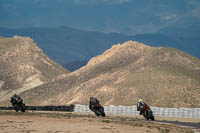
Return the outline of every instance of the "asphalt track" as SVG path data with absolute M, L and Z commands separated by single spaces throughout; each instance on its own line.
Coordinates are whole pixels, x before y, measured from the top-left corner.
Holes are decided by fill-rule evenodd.
M 180 127 L 188 128 L 192 129 L 195 133 L 200 133 L 200 123 L 185 122 L 173 121 L 169 121 L 163 120 L 165 121 L 158 120 L 153 121 L 156 123 L 165 124 L 171 124 L 176 125 Z

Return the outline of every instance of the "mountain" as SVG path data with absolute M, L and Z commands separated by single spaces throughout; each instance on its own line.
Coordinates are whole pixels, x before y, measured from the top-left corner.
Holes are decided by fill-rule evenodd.
M 124 34 L 114 33 L 107 34 L 100 32 L 85 31 L 72 28 L 68 27 L 46 28 L 22 28 L 18 29 L 0 28 L 0 36 L 13 37 L 11 36 L 17 35 L 24 36 L 28 36 L 32 38 L 44 52 L 49 57 L 61 65 L 68 64 L 73 64 L 78 61 L 90 60 L 91 58 L 100 54 L 104 51 L 112 46 L 113 44 L 125 42 L 129 40 L 133 40 L 147 44 L 151 46 L 166 46 L 176 48 L 183 51 L 188 53 L 196 57 L 200 58 L 200 47 L 199 45 L 200 39 L 198 32 L 200 33 L 198 30 L 194 31 L 192 29 L 195 29 L 195 26 L 190 30 L 192 32 L 185 32 L 181 29 L 176 31 L 187 35 L 183 35 L 177 34 L 178 35 L 173 34 L 175 29 L 169 27 L 160 31 L 156 33 L 135 35 L 136 36 L 129 36 Z M 69 67 L 78 68 L 80 66 L 75 63 L 75 65 Z M 186 29 L 190 29 L 189 27 Z
M 99 32 L 92 32 L 84 31 L 67 27 L 60 27 L 56 28 L 26 28 L 18 29 L 0 28 L 0 36 L 12 37 L 13 35 L 27 36 L 32 38 L 44 52 L 46 54 L 52 59 L 58 63 L 62 65 L 66 64 L 70 62 L 82 60 L 88 60 L 94 56 L 95 56 L 101 53 L 107 49 L 112 46 L 112 44 L 129 40 L 129 37 L 125 35 L 113 33 L 114 34 L 107 34 Z
M 25 91 L 34 89 L 34 87 L 36 87 L 51 81 L 57 77 L 64 75 L 68 73 L 68 71 L 54 62 L 54 61 L 50 60 L 34 42 L 33 40 L 28 37 L 13 36 L 15 37 L 11 38 L 0 37 L 0 92 L 1 101 L 7 99 L 15 92 L 19 94 Z
M 30 90 L 22 93 L 21 96 L 24 97 L 27 104 L 36 105 L 62 105 L 78 103 L 83 104 L 88 104 L 88 100 L 90 96 L 94 96 L 98 98 L 104 106 L 112 104 L 117 105 L 136 105 L 138 99 L 141 98 L 143 99 L 152 106 L 169 107 L 200 107 L 200 101 L 199 97 L 200 91 L 200 60 L 176 49 L 165 47 L 151 47 L 144 44 L 133 41 L 129 41 L 122 44 L 118 44 L 107 50 L 102 54 L 91 59 L 87 65 L 65 76 L 57 78 L 53 82 L 36 87 L 34 90 Z

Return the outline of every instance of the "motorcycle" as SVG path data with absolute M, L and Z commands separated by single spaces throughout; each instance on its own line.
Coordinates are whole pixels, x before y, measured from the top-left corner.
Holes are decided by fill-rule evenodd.
M 26 111 L 26 107 L 25 104 L 24 104 L 22 99 L 16 99 L 16 101 L 13 105 L 14 108 L 17 113 L 20 109 L 22 111 L 20 112 L 25 112 Z
M 143 111 L 144 112 L 143 115 L 146 120 L 152 119 L 150 120 L 154 121 L 155 119 L 155 118 L 153 114 L 153 112 L 150 108 L 149 106 L 144 106 Z
M 91 105 L 90 109 L 95 113 L 95 115 L 99 117 L 100 116 L 105 117 L 104 107 L 99 104 L 95 104 L 97 105 Z

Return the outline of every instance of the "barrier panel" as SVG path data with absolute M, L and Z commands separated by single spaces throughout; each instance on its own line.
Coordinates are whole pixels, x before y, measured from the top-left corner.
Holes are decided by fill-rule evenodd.
M 154 115 L 156 116 L 167 117 L 186 118 L 196 118 L 200 119 L 200 108 L 167 108 L 151 107 L 152 110 Z M 91 113 L 91 112 L 88 105 L 84 105 L 76 104 L 75 105 L 65 106 L 27 106 L 27 110 L 46 111 L 62 111 L 73 112 L 77 112 L 81 113 L 82 112 L 87 113 Z M 137 110 L 136 106 L 118 106 L 111 105 L 107 106 L 104 106 L 104 109 L 106 114 L 123 115 L 139 115 L 139 113 Z M 12 110 L 15 108 L 11 107 L 0 107 L 0 110 Z
M 26 106 L 26 110 L 30 110 L 43 111 L 61 111 L 74 112 L 74 105 L 71 105 L 67 106 Z M 14 108 L 12 107 L 0 107 L 0 110 L 14 110 Z
M 167 108 L 151 107 L 152 111 L 155 116 L 168 117 L 185 118 L 196 118 L 200 119 L 200 108 Z M 111 105 L 107 106 L 104 106 L 104 110 L 106 114 L 123 115 L 139 115 L 139 111 L 138 113 L 136 106 L 118 106 Z M 91 112 L 88 105 L 84 105 L 76 104 L 75 103 L 74 112 L 83 112 L 87 113 Z

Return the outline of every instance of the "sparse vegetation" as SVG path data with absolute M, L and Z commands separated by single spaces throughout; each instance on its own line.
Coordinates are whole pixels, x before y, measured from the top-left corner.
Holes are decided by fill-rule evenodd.
M 156 129 L 162 133 L 173 133 L 173 131 L 179 132 L 181 133 L 183 132 L 188 133 L 192 133 L 190 129 L 187 129 L 178 127 L 174 128 L 174 126 L 170 127 L 170 125 L 162 125 L 155 123 L 149 122 L 142 119 L 125 117 L 111 116 L 109 116 L 105 118 L 98 118 L 93 115 L 78 114 L 74 113 L 58 112 L 27 112 L 23 113 L 19 112 L 18 113 L 10 111 L 0 111 L 0 116 L 3 115 L 23 116 L 36 116 L 52 118 L 67 119 L 71 119 L 75 118 L 90 122 L 101 122 L 110 124 L 114 123 L 113 124 L 127 125 L 140 128 L 142 127 L 144 128 L 148 128 L 148 132 L 150 132 L 155 129 Z
M 107 123 L 111 123 L 113 121 L 109 120 L 102 120 L 102 122 Z
M 171 131 L 168 129 L 162 129 L 161 132 L 164 133 L 169 133 Z

